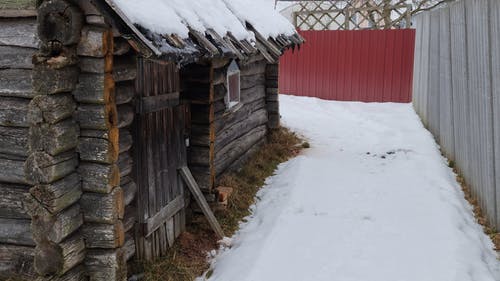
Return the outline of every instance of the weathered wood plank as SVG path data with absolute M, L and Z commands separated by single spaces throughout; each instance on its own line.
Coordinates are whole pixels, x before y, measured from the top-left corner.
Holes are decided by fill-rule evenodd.
M 43 152 L 32 153 L 25 162 L 25 175 L 28 180 L 33 183 L 51 183 L 63 178 L 73 172 L 78 165 L 78 155 L 70 150 L 69 152 L 53 156 Z
M 119 168 L 120 173 L 120 177 L 124 177 L 131 174 L 133 166 L 133 162 L 132 157 L 131 157 L 129 152 L 128 151 L 120 154 L 118 159 L 117 164 Z
M 28 145 L 31 152 L 38 151 L 43 151 L 51 155 L 56 155 L 74 148 L 77 146 L 78 142 L 79 128 L 75 121 L 71 119 L 67 119 L 55 124 L 41 123 L 36 125 L 32 125 L 29 130 L 29 138 Z
M 114 38 L 114 49 L 113 53 L 115 56 L 119 56 L 127 54 L 131 49 L 131 47 L 127 40 L 126 40 L 121 37 L 118 37 Z
M 99 250 L 89 250 L 85 259 L 85 264 L 89 278 L 93 281 L 101 281 L 118 280 L 122 281 L 126 280 L 127 276 L 126 268 L 127 269 L 125 253 L 121 249 L 113 250 Z
M 251 115 L 254 112 L 260 109 L 265 109 L 265 99 L 260 99 L 245 105 L 238 110 L 229 114 L 217 115 L 214 123 L 216 135 L 217 135 L 224 129 L 232 126 L 240 122 Z
M 136 112 L 139 113 L 144 114 L 156 112 L 168 108 L 174 107 L 180 104 L 179 98 L 180 94 L 177 92 L 172 93 L 164 94 L 161 95 L 146 97 L 139 98 L 137 102 Z
M 21 184 L 28 184 L 27 180 L 24 173 L 24 160 L 15 160 L 0 158 L 0 182 L 12 183 Z
M 79 123 L 81 128 L 85 129 L 104 130 L 115 127 L 118 123 L 118 117 L 116 107 L 112 105 L 100 105 L 80 104 L 77 110 L 76 115 L 77 120 Z
M 126 232 L 127 232 L 133 229 L 136 223 L 137 219 L 137 210 L 135 207 L 131 206 L 127 206 L 125 212 L 123 223 L 125 231 Z
M 35 281 L 86 281 L 85 267 L 82 265 L 78 265 L 67 272 L 61 276 L 42 277 L 38 277 Z
M 10 127 L 0 126 L 0 153 L 16 155 L 21 156 L 28 156 L 28 128 Z
M 33 237 L 31 231 L 31 219 L 10 219 L 0 218 L 0 243 L 4 243 L 9 244 L 27 246 L 35 246 L 35 242 L 33 241 Z
M 30 189 L 31 195 L 51 213 L 55 213 L 59 212 L 75 203 L 79 200 L 82 193 L 80 177 L 77 173 L 74 173 L 52 184 L 41 185 L 37 185 Z
M 267 101 L 266 104 L 266 108 L 268 112 L 273 113 L 279 113 L 279 102 L 269 101 Z
M 225 237 L 224 233 L 220 225 L 214 215 L 205 199 L 205 198 L 198 185 L 192 175 L 188 167 L 186 166 L 180 168 L 179 171 L 182 177 L 192 194 L 198 204 L 201 208 L 204 214 L 208 220 L 210 225 L 219 238 Z
M 85 222 L 101 223 L 110 224 L 115 224 L 118 219 L 123 219 L 125 207 L 123 190 L 119 187 L 115 187 L 110 194 L 88 193 L 84 193 L 81 198 L 80 201 L 82 205 L 82 210 Z
M 112 33 L 110 29 L 87 25 L 82 30 L 80 43 L 78 45 L 77 50 L 77 54 L 81 56 L 93 57 L 97 57 L 101 58 L 107 55 L 108 53 L 113 51 L 113 37 Z
M 265 142 L 265 139 L 262 139 L 258 141 L 251 147 L 242 155 L 228 167 L 225 171 L 221 172 L 218 176 L 219 176 L 225 173 L 233 171 L 237 171 L 242 168 L 247 161 L 256 153 Z
M 276 129 L 280 127 L 280 121 L 281 117 L 279 113 L 268 113 L 268 117 L 269 121 L 268 122 L 268 127 L 271 129 Z
M 210 144 L 210 130 L 209 126 L 204 125 L 192 124 L 191 128 L 190 137 L 190 144 L 194 146 L 207 146 L 207 148 Z
M 103 58 L 87 57 L 80 57 L 79 60 L 79 66 L 82 72 L 85 73 L 90 73 L 99 74 L 108 73 L 112 71 L 113 67 L 113 63 L 112 59 L 108 59 L 108 57 Z
M 7 280 L 11 277 L 14 281 L 17 278 L 21 280 L 31 280 L 37 277 L 34 271 L 34 262 L 35 248 L 31 247 L 10 245 L 4 244 L 0 244 L 0 280 Z
M 81 74 L 79 79 L 79 83 L 73 93 L 74 96 L 77 101 L 82 103 L 99 104 L 104 104 L 108 103 L 113 102 L 114 98 L 114 89 L 115 85 L 111 74 Z
M 34 96 L 34 93 L 31 80 L 32 71 L 28 69 L 0 69 L 0 96 L 13 97 L 30 98 Z
M 44 248 L 46 246 L 51 246 L 62 243 L 68 237 L 76 231 L 83 223 L 83 221 L 79 205 L 75 204 L 69 208 L 57 214 L 52 214 L 49 212 L 42 206 L 33 200 L 33 201 L 29 203 L 29 212 L 32 217 L 31 229 L 34 241 L 36 242 L 38 247 Z
M 193 176 L 201 189 L 204 190 L 209 190 L 211 186 L 210 186 L 212 181 L 211 176 L 210 168 L 207 166 L 195 166 L 190 164 L 189 166 Z
M 35 48 L 39 48 L 39 41 L 38 36 L 36 19 L 32 18 L 28 19 L 21 19 L 17 18 L 15 19 L 0 19 L 0 45 L 5 46 L 13 46 Z
M 260 140 L 264 139 L 267 132 L 267 128 L 264 124 L 264 126 L 260 126 L 250 131 L 246 134 L 237 139 L 221 149 L 216 155 L 215 164 L 216 174 L 219 175 L 229 167 L 232 163 L 236 161 L 249 149 L 256 143 Z
M 113 79 L 117 82 L 132 80 L 136 79 L 137 75 L 137 62 L 134 56 L 124 56 L 122 57 L 115 57 L 115 60 L 113 68 Z
M 37 15 L 37 10 L 35 9 L 0 9 L 0 18 L 15 18 L 32 17 L 36 17 Z
M 135 114 L 134 112 L 134 108 L 129 104 L 126 104 L 118 106 L 118 120 L 117 127 L 121 129 L 122 128 L 129 127 L 132 123 L 134 119 Z
M 56 95 L 45 95 L 37 96 L 33 98 L 29 105 L 28 119 L 28 123 L 35 124 L 44 122 L 50 124 L 54 124 L 72 116 L 73 113 L 76 108 L 76 103 L 75 103 L 71 94 L 60 94 Z
M 205 166 L 210 166 L 210 150 L 209 146 L 192 146 L 189 148 L 188 155 L 188 162 L 190 165 Z
M 134 181 L 130 179 L 130 180 L 128 183 L 124 184 L 121 186 L 124 192 L 124 199 L 125 205 L 129 205 L 130 204 L 134 201 L 137 190 L 137 186 Z
M 144 229 L 144 233 L 145 237 L 148 237 L 160 227 L 168 220 L 170 219 L 181 210 L 184 208 L 184 198 L 182 194 L 170 202 L 164 207 L 159 210 L 155 215 L 148 219 L 144 225 L 143 224 Z
M 120 173 L 119 169 L 117 165 L 106 165 L 102 164 L 82 162 L 78 168 L 78 172 L 82 179 L 82 187 L 83 191 L 87 192 L 104 193 L 106 194 L 116 187 L 120 184 Z
M 121 129 L 119 132 L 119 152 L 122 153 L 128 151 L 132 148 L 133 143 L 133 139 L 132 135 L 128 129 Z
M 36 10 L 36 0 L 3 0 L 0 4 L 0 17 L 11 17 L 15 18 L 20 17 L 33 17 L 37 15 Z
M 135 242 L 133 233 L 129 232 L 130 233 L 126 233 L 125 238 L 125 243 L 123 247 L 123 248 L 125 252 L 125 259 L 128 261 L 135 255 L 136 251 L 136 244 Z
M 98 163 L 107 164 L 111 164 L 116 162 L 119 154 L 118 137 L 114 137 L 114 141 L 106 139 L 87 137 L 80 137 L 77 150 L 80 154 L 80 159 L 84 161 L 94 162 Z
M 254 87 L 258 85 L 265 85 L 266 83 L 265 75 L 263 73 L 261 74 L 249 75 L 245 76 L 241 76 L 240 85 L 242 86 L 240 86 L 242 90 Z M 269 87 L 271 87 L 270 84 Z
M 131 102 L 135 95 L 135 88 L 134 83 L 130 82 L 122 82 L 116 84 L 116 88 L 115 93 L 116 104 L 119 105 Z
M 215 150 L 216 156 L 219 151 L 231 143 L 231 142 L 247 133 L 253 129 L 259 126 L 266 124 L 268 120 L 268 116 L 265 109 L 261 109 L 253 113 L 242 121 L 224 129 L 218 134 L 215 140 Z
M 240 70 L 241 76 L 241 77 L 254 75 L 266 73 L 266 61 L 261 60 L 263 61 L 258 61 L 253 63 L 241 66 Z
M 6 68 L 21 69 L 33 69 L 32 57 L 35 53 L 37 49 L 29 48 L 18 47 L 8 46 L 0 46 L 0 68 L 2 69 Z M 6 73 L 2 73 L 0 77 L 4 78 L 3 77 Z M 31 74 L 27 76 L 23 76 L 31 78 Z M 2 79 L 0 85 L 2 85 L 4 81 Z M 27 79 L 30 84 L 30 79 Z
M 125 240 L 125 236 L 124 225 L 119 219 L 115 224 L 105 224 L 89 223 L 85 223 L 82 228 L 82 233 L 85 240 L 87 248 L 113 249 L 123 246 Z
M 79 71 L 78 67 L 74 66 L 70 67 L 65 67 L 61 69 L 57 69 L 49 67 L 45 64 L 39 64 L 35 65 L 32 73 L 32 84 L 34 92 L 38 94 L 54 94 L 59 93 L 70 92 L 74 90 L 78 82 L 79 75 Z
M 30 217 L 26 209 L 26 199 L 29 194 L 28 186 L 16 185 L 10 184 L 0 183 L 0 218 L 30 219 Z
M 81 234 L 75 234 L 59 244 L 43 245 L 38 245 L 35 251 L 35 261 L 34 266 L 36 271 L 41 275 L 64 275 L 83 261 L 85 257 L 85 244 Z
M 29 127 L 29 123 L 27 121 L 28 109 L 30 101 L 29 99 L 16 98 L 0 97 L 0 126 Z

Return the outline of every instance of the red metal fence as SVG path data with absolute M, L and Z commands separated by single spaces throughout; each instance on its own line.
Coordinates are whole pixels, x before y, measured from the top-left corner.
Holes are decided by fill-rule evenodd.
M 280 61 L 280 93 L 285 94 L 316 97 L 330 100 L 376 102 L 411 102 L 412 94 L 413 63 L 415 39 L 415 29 L 400 29 L 398 30 L 366 30 L 344 31 L 300 31 L 300 34 L 307 40 L 298 53 L 287 52 Z

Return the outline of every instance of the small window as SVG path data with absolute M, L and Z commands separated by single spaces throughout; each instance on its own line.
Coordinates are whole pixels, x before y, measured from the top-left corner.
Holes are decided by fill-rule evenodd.
M 227 88 L 226 105 L 228 109 L 232 108 L 240 102 L 240 70 L 237 63 L 233 60 L 229 66 L 227 73 Z

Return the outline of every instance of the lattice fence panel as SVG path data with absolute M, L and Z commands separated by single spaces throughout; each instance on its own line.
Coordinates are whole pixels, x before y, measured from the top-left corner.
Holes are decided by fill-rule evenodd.
M 303 30 L 351 30 L 374 29 L 396 29 L 409 27 L 413 5 L 411 1 L 405 0 L 382 0 L 320 1 L 315 0 L 311 1 L 296 1 L 297 6 L 293 17 L 296 28 Z

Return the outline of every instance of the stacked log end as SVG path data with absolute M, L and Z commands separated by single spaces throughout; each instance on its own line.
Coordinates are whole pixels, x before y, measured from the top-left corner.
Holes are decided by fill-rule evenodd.
M 279 80 L 279 64 L 268 64 L 266 68 L 266 109 L 267 107 L 269 121 L 268 122 L 268 129 L 275 129 L 279 128 L 280 124 L 279 99 L 279 86 L 278 82 Z
M 35 35 L 39 40 L 36 45 L 30 46 L 33 57 L 30 76 L 31 86 L 22 83 L 10 85 L 18 88 L 7 93 L 10 97 L 7 101 L 13 105 L 2 111 L 11 122 L 6 122 L 17 127 L 8 131 L 9 138 L 3 141 L 11 142 L 18 155 L 24 157 L 22 166 L 15 162 L 11 162 L 11 167 L 23 167 L 24 174 L 13 173 L 10 180 L 20 184 L 30 184 L 30 189 L 25 191 L 25 197 L 21 201 L 31 220 L 29 229 L 21 231 L 27 224 L 13 228 L 27 245 L 34 246 L 32 267 L 34 272 L 33 277 L 38 276 L 45 280 L 63 280 L 71 276 L 76 280 L 82 279 L 84 272 L 82 268 L 85 254 L 85 244 L 80 231 L 83 221 L 79 202 L 81 194 L 81 182 L 76 170 L 78 163 L 77 150 L 79 127 L 73 116 L 76 106 L 72 94 L 77 85 L 79 72 L 76 63 L 75 46 L 79 41 L 83 18 L 80 9 L 71 3 L 62 1 L 44 1 L 39 4 L 37 21 L 31 24 L 24 22 L 25 31 L 28 25 L 37 28 L 30 30 L 31 36 Z M 68 23 L 57 33 L 52 33 L 50 26 L 56 22 L 64 22 Z M 27 61 L 11 56 L 7 63 L 23 65 L 28 68 Z M 10 186 L 2 190 L 9 193 L 7 199 L 18 196 L 15 191 L 19 188 Z M 23 21 L 16 20 L 13 25 L 19 25 Z M 29 49 L 24 49 L 23 53 L 30 53 Z M 63 9 L 65 13 L 56 13 Z M 15 30 L 22 30 L 18 26 Z
M 80 127 L 80 132 L 78 148 L 80 164 L 78 168 L 78 173 L 82 179 L 83 194 L 80 200 L 84 223 L 81 231 L 86 243 L 87 251 L 85 259 L 86 270 L 90 280 L 127 280 L 127 259 L 131 258 L 135 250 L 133 235 L 130 235 L 135 223 L 135 212 L 129 208 L 135 196 L 135 184 L 129 177 L 132 170 L 132 164 L 129 151 L 132 146 L 132 139 L 129 129 L 133 121 L 134 113 L 131 104 L 134 95 L 135 63 L 135 55 L 128 52 L 121 39 L 114 37 L 112 28 L 106 24 L 101 14 L 87 1 L 79 1 L 79 5 L 84 12 L 85 23 L 82 29 L 82 36 L 77 48 L 81 73 L 74 94 L 77 105 L 76 117 Z
M 188 149 L 188 164 L 193 175 L 202 190 L 209 192 L 213 188 L 215 177 L 215 170 L 213 169 L 214 157 L 215 135 L 215 101 L 218 97 L 215 88 L 216 79 L 220 81 L 217 83 L 223 83 L 223 77 L 216 78 L 215 70 L 210 63 L 200 63 L 186 66 L 181 69 L 181 91 L 182 98 L 191 103 L 190 147 Z M 220 64 L 225 65 L 230 61 L 224 60 Z M 224 99 L 224 94 L 219 91 L 220 98 Z

